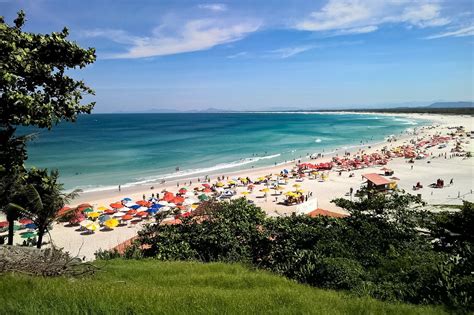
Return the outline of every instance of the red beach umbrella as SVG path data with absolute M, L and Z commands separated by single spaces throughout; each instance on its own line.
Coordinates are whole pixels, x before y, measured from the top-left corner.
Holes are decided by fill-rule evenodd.
M 122 215 L 121 220 L 126 221 L 133 219 L 133 216 L 129 214 L 127 214 L 123 216 Z
M 132 210 L 127 211 L 127 213 L 125 214 L 129 215 L 133 215 L 137 214 L 137 211 L 132 209 Z
M 109 209 L 108 209 L 104 211 L 104 213 L 110 215 L 116 213 L 116 211 Z
M 110 204 L 110 207 L 114 209 L 118 209 L 123 207 L 123 204 L 120 202 L 117 202 Z
M 210 185 L 206 183 L 201 185 L 206 188 L 210 188 Z
M 79 210 L 82 211 L 87 208 L 93 208 L 93 206 L 88 203 L 83 203 L 77 206 L 78 211 Z
M 23 218 L 19 220 L 19 223 L 23 225 L 30 224 L 34 222 L 30 219 L 26 218 Z
M 145 200 L 140 200 L 135 202 L 137 203 L 135 204 L 139 204 L 137 205 L 148 207 L 150 204 L 151 203 Z
M 141 212 L 136 213 L 136 216 L 143 217 L 148 216 L 148 212 L 144 211 L 139 211 Z
M 7 221 L 0 221 L 0 228 L 4 228 L 8 226 L 9 224 L 9 222 Z

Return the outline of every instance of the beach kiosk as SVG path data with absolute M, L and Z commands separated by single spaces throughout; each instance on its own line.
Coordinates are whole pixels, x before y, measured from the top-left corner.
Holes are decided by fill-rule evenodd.
M 384 192 L 390 189 L 390 187 L 391 181 L 375 173 L 371 173 L 367 174 L 363 174 L 362 177 L 363 179 L 367 180 L 367 188 L 370 190 L 374 190 L 378 192 Z

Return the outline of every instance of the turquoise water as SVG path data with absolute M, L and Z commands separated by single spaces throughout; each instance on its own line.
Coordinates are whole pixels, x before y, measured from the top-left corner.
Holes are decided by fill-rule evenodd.
M 149 182 L 165 178 L 169 179 L 178 176 L 221 174 L 239 169 L 271 165 L 315 153 L 326 153 L 336 149 L 358 145 L 363 141 L 376 142 L 383 141 L 386 136 L 402 132 L 421 123 L 416 121 L 384 116 L 315 114 L 263 113 L 233 114 L 97 114 L 81 116 L 76 123 L 64 123 L 57 126 L 51 131 L 40 131 L 39 136 L 29 146 L 29 158 L 26 165 L 59 169 L 62 181 L 67 189 L 78 188 L 91 190 Z M 176 166 L 181 170 L 176 172 Z

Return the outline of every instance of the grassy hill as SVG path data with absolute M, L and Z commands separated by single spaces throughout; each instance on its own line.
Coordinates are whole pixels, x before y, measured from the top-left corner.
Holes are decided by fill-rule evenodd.
M 172 314 L 181 313 L 220 314 L 250 313 L 257 314 L 267 313 L 294 314 L 345 314 L 349 313 L 366 314 L 443 314 L 442 309 L 409 305 L 386 303 L 368 298 L 358 298 L 342 293 L 312 288 L 266 272 L 252 270 L 237 264 L 232 265 L 219 263 L 208 264 L 185 262 L 161 262 L 149 260 L 114 260 L 97 264 L 104 264 L 95 276 L 78 279 L 34 277 L 16 274 L 0 275 L 0 314 L 66 314 L 91 313 L 110 314 L 153 313 Z

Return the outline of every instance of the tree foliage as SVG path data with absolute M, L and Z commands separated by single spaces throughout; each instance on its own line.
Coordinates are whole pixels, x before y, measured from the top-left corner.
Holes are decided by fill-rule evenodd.
M 82 68 L 95 61 L 95 52 L 93 48 L 84 49 L 68 39 L 69 29 L 65 28 L 60 32 L 54 32 L 50 34 L 40 34 L 23 31 L 26 20 L 24 11 L 20 11 L 11 26 L 0 16 L 0 169 L 0 210 L 7 212 L 9 223 L 9 245 L 13 244 L 13 223 L 21 214 L 20 208 L 25 208 L 27 204 L 12 205 L 19 192 L 26 193 L 33 186 L 38 189 L 37 183 L 28 183 L 34 172 L 27 173 L 24 163 L 27 158 L 26 143 L 32 136 L 17 135 L 17 126 L 28 126 L 51 129 L 55 125 L 62 121 L 75 121 L 81 113 L 90 113 L 94 106 L 94 102 L 82 104 L 83 96 L 95 93 L 81 80 L 76 80 L 68 74 L 71 70 Z M 50 211 L 49 196 L 43 194 L 42 199 L 46 198 L 42 211 Z M 54 174 L 42 174 L 45 182 L 58 176 Z M 50 215 L 43 213 L 36 217 L 43 217 L 47 222 Z M 36 206 L 35 210 L 41 209 Z
M 311 217 L 294 215 L 286 217 L 269 218 L 258 208 L 241 199 L 223 203 L 210 202 L 193 217 L 183 219 L 183 223 L 176 225 L 150 225 L 140 232 L 136 244 L 127 250 L 125 256 L 130 258 L 147 257 L 164 260 L 238 261 L 252 264 L 257 267 L 272 271 L 303 283 L 324 288 L 347 290 L 359 295 L 367 295 L 386 300 L 419 303 L 442 304 L 460 311 L 466 311 L 472 308 L 472 252 L 466 251 L 469 246 L 465 243 L 455 250 L 451 247 L 443 249 L 433 245 L 441 226 L 451 226 L 458 221 L 472 222 L 463 216 L 472 216 L 472 204 L 466 204 L 465 209 L 438 222 L 417 209 L 420 199 L 401 193 L 391 195 L 376 195 L 354 201 L 339 199 L 334 201 L 350 212 L 351 216 L 345 218 Z M 457 238 L 468 240 L 472 232 L 464 224 L 457 224 Z M 426 222 L 431 222 L 429 230 L 436 234 L 419 233 L 422 224 L 426 227 Z M 117 257 L 117 253 L 102 252 L 97 257 L 104 258 Z

